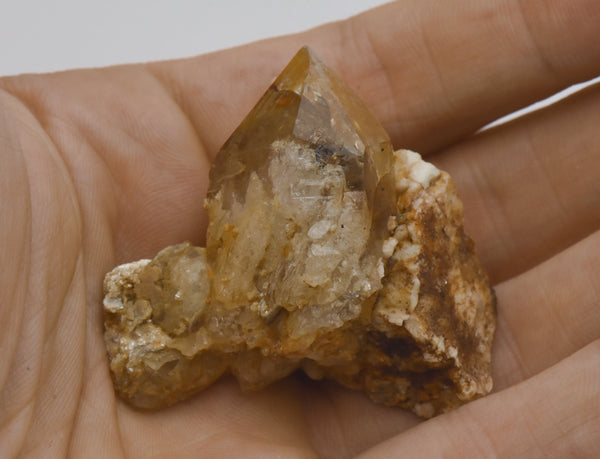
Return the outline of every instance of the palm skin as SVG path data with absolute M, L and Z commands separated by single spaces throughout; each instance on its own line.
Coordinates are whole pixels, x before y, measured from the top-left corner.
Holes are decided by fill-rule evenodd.
M 375 457 L 518 455 L 592 456 L 600 444 L 600 184 L 600 87 L 594 86 L 548 109 L 474 135 L 479 128 L 511 111 L 599 73 L 600 49 L 596 36 L 600 20 L 600 6 L 594 1 L 530 3 L 478 1 L 465 8 L 461 2 L 398 2 L 345 21 L 302 34 L 181 61 L 0 79 L 0 242 L 3 270 L 0 279 L 0 449 L 8 456 L 51 457 L 348 457 L 361 453 Z M 202 206 L 211 158 L 287 60 L 302 44 L 309 44 L 366 100 L 389 131 L 395 145 L 418 150 L 453 176 L 465 206 L 466 226 L 495 285 L 499 303 L 498 329 L 494 349 L 495 393 L 447 415 L 423 423 L 408 412 L 372 404 L 363 395 L 295 376 L 258 393 L 242 394 L 233 380 L 226 378 L 189 401 L 159 412 L 136 411 L 114 396 L 102 339 L 102 278 L 116 264 L 153 255 L 164 246 L 186 240 L 202 245 L 207 222 Z

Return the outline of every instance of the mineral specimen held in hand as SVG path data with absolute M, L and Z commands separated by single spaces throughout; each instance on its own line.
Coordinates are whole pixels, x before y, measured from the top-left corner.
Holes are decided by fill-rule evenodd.
M 206 249 L 185 243 L 164 249 L 152 260 L 142 260 L 117 267 L 105 277 L 105 340 L 117 393 L 137 407 L 154 408 L 170 405 L 204 388 L 229 371 L 244 389 L 260 389 L 300 368 L 313 379 L 330 378 L 350 388 L 363 390 L 376 402 L 407 407 L 420 416 L 428 418 L 491 391 L 490 350 L 495 326 L 494 295 L 462 226 L 462 206 L 448 175 L 422 160 L 418 154 L 405 150 L 394 152 L 387 134 L 361 100 L 306 47 L 299 51 L 218 153 L 210 173 L 210 187 L 205 206 L 210 217 Z

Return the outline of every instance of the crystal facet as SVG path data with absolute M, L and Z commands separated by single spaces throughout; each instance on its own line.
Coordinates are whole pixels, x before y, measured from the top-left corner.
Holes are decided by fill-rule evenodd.
M 306 47 L 300 50 L 220 150 L 210 172 L 210 186 L 205 206 L 209 215 L 206 249 L 183 244 L 166 248 L 153 258 L 116 267 L 105 279 L 105 338 L 115 386 L 123 397 L 137 407 L 152 408 L 169 405 L 207 387 L 227 371 L 233 374 L 244 389 L 258 389 L 301 368 L 313 379 L 331 378 L 350 388 L 362 389 L 376 402 L 407 407 L 424 418 L 445 411 L 491 390 L 490 351 L 495 324 L 494 295 L 475 255 L 473 245 L 462 229 L 462 208 L 449 176 L 406 149 L 394 153 L 388 135 L 361 100 Z

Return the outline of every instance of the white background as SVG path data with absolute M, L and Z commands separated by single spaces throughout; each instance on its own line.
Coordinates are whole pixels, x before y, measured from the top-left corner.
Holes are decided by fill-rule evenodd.
M 0 76 L 28 72 L 46 72 L 78 67 L 88 67 L 191 56 L 264 38 L 303 30 L 327 22 L 347 17 L 386 2 L 383 0 L 142 0 L 0 0 Z

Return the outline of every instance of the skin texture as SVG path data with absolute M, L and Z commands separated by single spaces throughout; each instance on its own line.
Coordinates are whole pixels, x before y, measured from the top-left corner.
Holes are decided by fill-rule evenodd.
M 475 133 L 494 119 L 600 73 L 600 3 L 595 0 L 520 2 L 516 0 L 445 1 L 406 0 L 303 33 L 185 60 L 0 79 L 0 351 L 0 449 L 6 456 L 41 457 L 250 457 L 379 457 L 444 455 L 448 457 L 517 456 L 591 457 L 600 447 L 600 105 L 600 88 L 597 84 L 550 107 L 498 127 Z M 499 319 L 494 352 L 495 393 L 449 414 L 422 423 L 410 413 L 371 404 L 364 396 L 332 385 L 292 377 L 260 393 L 241 394 L 235 382 L 226 378 L 188 402 L 157 412 L 135 411 L 114 396 L 102 339 L 102 280 L 105 273 L 119 263 L 152 256 L 164 246 L 186 240 L 202 245 L 207 222 L 202 205 L 212 156 L 297 49 L 307 43 L 359 93 L 388 129 L 395 146 L 417 150 L 452 175 L 465 205 L 467 232 L 472 235 L 498 293 Z

